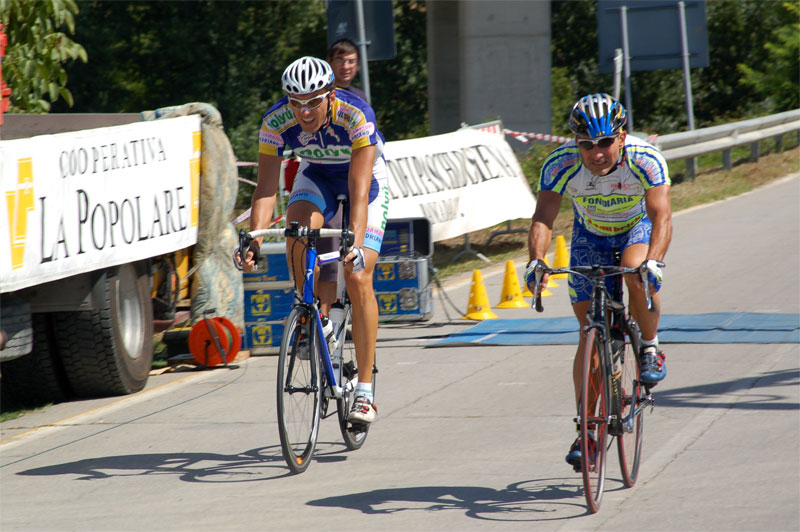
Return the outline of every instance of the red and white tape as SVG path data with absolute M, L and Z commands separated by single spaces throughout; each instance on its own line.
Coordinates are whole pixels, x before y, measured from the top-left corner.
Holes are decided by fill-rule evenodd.
M 508 129 L 503 129 L 504 133 L 524 143 L 528 143 L 531 140 L 537 140 L 554 143 L 565 143 L 572 139 L 560 136 L 545 134 L 513 131 Z

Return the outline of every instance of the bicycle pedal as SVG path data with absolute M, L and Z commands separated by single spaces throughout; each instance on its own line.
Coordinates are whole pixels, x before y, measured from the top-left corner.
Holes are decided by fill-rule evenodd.
M 342 366 L 342 370 L 344 377 L 348 380 L 352 380 L 357 374 L 357 370 L 354 363 L 352 361 L 348 361 Z
M 361 423 L 353 423 L 351 422 L 347 430 L 352 433 L 362 433 L 366 431 L 368 425 Z

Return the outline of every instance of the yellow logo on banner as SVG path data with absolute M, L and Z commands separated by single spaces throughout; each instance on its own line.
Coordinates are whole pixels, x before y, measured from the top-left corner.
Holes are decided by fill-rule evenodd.
M 397 294 L 378 294 L 377 297 L 379 310 L 379 314 L 390 314 L 398 312 L 398 298 Z
M 257 294 L 259 293 L 250 295 L 250 307 L 252 315 L 267 315 L 271 313 L 271 298 L 269 294 Z
M 393 263 L 377 263 L 375 269 L 377 276 L 377 281 L 386 281 L 395 280 L 395 272 Z
M 197 227 L 199 220 L 200 188 L 200 170 L 201 144 L 202 139 L 200 130 L 192 133 L 192 143 L 193 155 L 190 161 L 191 195 L 191 227 Z
M 18 159 L 18 175 L 17 186 L 15 190 L 6 192 L 10 236 L 12 269 L 18 269 L 23 267 L 24 263 L 25 246 L 27 237 L 27 214 L 34 209 L 34 200 L 32 158 Z
M 257 345 L 261 346 L 268 345 L 272 345 L 273 340 L 272 335 L 272 325 L 259 325 L 252 327 L 252 345 Z

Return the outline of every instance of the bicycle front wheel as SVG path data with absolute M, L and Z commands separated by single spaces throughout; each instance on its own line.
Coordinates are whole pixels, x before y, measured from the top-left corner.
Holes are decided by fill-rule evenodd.
M 321 384 L 318 349 L 318 339 L 313 337 L 315 323 L 313 317 L 304 309 L 295 307 L 288 316 L 279 354 L 277 377 L 277 403 L 279 432 L 283 456 L 290 469 L 295 473 L 300 473 L 306 470 L 310 463 L 316 444 L 320 420 Z
M 580 414 L 579 416 L 582 460 L 581 465 L 585 497 L 590 510 L 593 514 L 599 510 L 604 487 L 604 473 L 606 457 L 609 400 L 606 391 L 606 371 L 603 359 L 604 348 L 602 337 L 595 328 L 587 330 L 583 360 Z
M 343 439 L 348 450 L 357 450 L 363 446 L 369 431 L 369 425 L 358 424 L 354 425 L 347 420 L 350 408 L 355 396 L 355 389 L 358 379 L 358 371 L 354 343 L 348 332 L 351 320 L 351 309 L 348 308 L 341 334 L 345 336 L 342 351 L 342 358 L 341 385 L 343 389 L 342 398 L 337 400 L 337 411 L 340 428 Z M 373 372 L 372 385 L 375 394 L 375 373 Z
M 643 409 L 642 400 L 646 394 L 640 380 L 640 373 L 638 357 L 640 345 L 640 336 L 638 326 L 633 318 L 629 318 L 627 325 L 624 330 L 626 343 L 623 355 L 623 372 L 617 385 L 621 402 L 621 432 L 617 438 L 617 442 L 621 473 L 625 487 L 632 487 L 637 480 L 640 462 L 643 430 Z

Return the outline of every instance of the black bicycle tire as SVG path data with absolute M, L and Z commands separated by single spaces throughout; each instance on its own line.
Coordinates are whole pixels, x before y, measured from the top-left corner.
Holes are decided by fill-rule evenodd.
M 309 318 L 306 310 L 296 306 L 290 313 L 287 319 L 279 353 L 277 373 L 277 404 L 279 433 L 283 457 L 292 472 L 301 473 L 307 469 L 311 462 L 316 445 L 319 432 L 322 389 L 320 382 L 320 372 L 318 351 L 318 340 L 313 342 L 314 348 L 307 360 L 302 360 L 297 353 L 297 337 L 302 330 L 307 335 L 314 330 L 314 321 Z M 290 424 L 289 416 L 293 415 L 293 407 L 297 400 L 292 400 L 293 394 L 285 390 L 290 368 L 293 375 L 303 378 L 309 382 L 298 383 L 309 387 L 312 402 L 307 413 L 311 415 L 308 436 L 297 436 L 306 432 L 304 428 L 295 430 Z
M 641 460 L 644 421 L 643 410 L 640 403 L 643 397 L 644 390 L 639 380 L 639 357 L 640 339 L 638 325 L 634 319 L 630 317 L 622 330 L 626 337 L 626 344 L 623 362 L 623 372 L 618 383 L 619 389 L 619 397 L 626 402 L 621 413 L 624 420 L 630 410 L 639 408 L 639 412 L 633 421 L 632 432 L 628 433 L 624 432 L 617 437 L 618 454 L 623 482 L 626 487 L 633 487 L 637 481 Z M 630 392 L 626 385 L 630 382 Z M 630 455 L 632 450 L 634 456 Z
M 581 405 L 579 418 L 581 443 L 581 468 L 586 502 L 591 513 L 595 513 L 599 510 L 604 488 L 608 427 L 607 423 L 609 403 L 606 384 L 604 365 L 602 361 L 603 347 L 602 336 L 598 334 L 598 329 L 590 328 L 586 333 L 583 361 L 581 388 Z M 589 415 L 589 406 L 590 388 L 591 384 L 595 384 L 595 390 L 598 395 L 596 404 L 601 408 L 599 414 Z M 594 426 L 595 454 L 593 461 L 586 458 L 590 456 L 589 447 L 589 433 Z M 598 371 L 592 372 L 592 349 L 593 345 L 601 359 Z M 596 378 L 599 383 L 592 383 Z
M 365 442 L 368 435 L 370 425 L 362 425 L 358 427 L 354 427 L 346 420 L 354 397 L 354 391 L 347 392 L 343 390 L 342 398 L 337 400 L 337 412 L 340 429 L 343 439 L 348 450 L 357 450 L 361 448 Z M 344 328 L 342 332 L 345 336 L 344 340 L 342 364 L 346 364 L 352 360 L 352 369 L 357 377 L 357 367 L 354 344 L 351 335 L 349 338 L 347 332 L 348 328 L 351 324 L 352 312 L 351 307 L 346 313 L 344 324 Z M 375 373 L 373 372 L 372 386 L 374 397 L 375 391 Z

